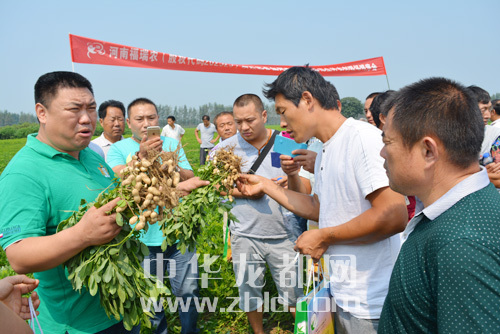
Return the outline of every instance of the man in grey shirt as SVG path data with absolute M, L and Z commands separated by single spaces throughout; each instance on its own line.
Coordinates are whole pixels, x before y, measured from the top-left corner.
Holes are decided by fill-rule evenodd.
M 283 212 L 283 208 L 275 201 L 266 195 L 259 197 L 243 197 L 236 188 L 232 195 L 237 199 L 232 212 L 240 222 L 230 224 L 233 265 L 239 292 L 240 300 L 239 307 L 246 312 L 249 322 L 255 334 L 263 334 L 263 315 L 262 308 L 265 301 L 262 295 L 262 288 L 264 284 L 264 275 L 267 263 L 276 284 L 280 298 L 279 302 L 291 307 L 292 313 L 297 300 L 302 294 L 302 290 L 298 285 L 297 265 L 293 262 L 295 255 L 293 237 Z M 234 153 L 242 158 L 243 163 L 242 172 L 247 173 L 268 143 L 272 135 L 272 130 L 265 128 L 267 113 L 260 98 L 253 94 L 245 94 L 236 99 L 233 106 L 233 115 L 239 132 L 216 146 L 214 151 L 224 147 L 234 147 Z M 271 161 L 271 155 L 267 154 L 258 168 L 254 167 L 255 174 L 271 179 L 284 175 L 283 169 L 273 167 Z
M 206 156 L 207 156 L 210 149 L 214 147 L 214 143 L 219 139 L 219 135 L 213 140 L 213 136 L 217 131 L 214 125 L 210 122 L 210 118 L 207 114 L 202 117 L 203 122 L 198 125 L 195 131 L 195 135 L 197 140 L 200 144 L 200 165 L 204 165 L 206 160 Z

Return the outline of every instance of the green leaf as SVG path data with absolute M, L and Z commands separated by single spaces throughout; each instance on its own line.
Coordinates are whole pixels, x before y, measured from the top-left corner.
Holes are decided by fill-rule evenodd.
M 105 283 L 109 283 L 111 280 L 113 276 L 113 265 L 109 264 L 111 265 L 108 265 L 105 272 L 103 276 L 103 280 Z
M 94 271 L 97 273 L 98 273 L 103 270 L 106 265 L 108 261 L 108 260 L 106 257 L 104 260 L 100 261 L 100 263 L 96 270 Z
M 107 287 L 109 287 L 109 291 L 108 289 L 109 294 L 113 295 L 115 294 L 117 289 L 117 285 L 113 284 L 111 284 Z
M 141 246 L 141 252 L 143 255 L 144 256 L 150 255 L 149 254 L 149 249 L 145 244 L 141 242 L 140 244 Z
M 119 253 L 119 249 L 115 247 L 111 248 L 109 250 L 109 255 L 113 256 L 114 255 L 118 254 Z
M 128 312 L 124 314 L 123 323 L 126 330 L 130 331 L 133 327 L 133 322 L 129 313 Z
M 126 291 L 130 298 L 130 299 L 134 299 L 136 295 L 135 294 L 132 288 L 130 288 L 128 284 L 125 284 L 124 286 Z
M 116 304 L 116 300 L 114 299 L 113 298 L 112 302 L 114 310 L 114 312 L 113 313 L 116 320 L 120 320 L 121 316 L 120 318 L 120 315 L 118 311 L 118 308 Z
M 119 298 L 122 303 L 124 303 L 126 299 L 126 294 L 124 290 L 121 285 L 117 287 L 117 290 Z
M 123 207 L 122 208 L 127 206 L 127 201 L 123 199 L 121 199 L 121 200 L 117 202 L 117 206 L 119 207 Z
M 178 247 L 178 248 L 181 253 L 181 254 L 185 254 L 186 250 L 186 244 L 182 242 L 183 243 L 179 242 Z
M 123 303 L 119 303 L 119 313 L 121 314 L 125 314 L 124 307 Z
M 124 283 L 124 279 L 120 272 L 119 272 L 116 267 L 115 270 L 115 276 L 118 281 L 119 285 L 123 285 Z
M 118 261 L 117 263 L 119 267 L 126 276 L 132 276 L 134 272 L 132 268 L 131 268 L 129 264 L 128 264 L 124 261 Z
M 74 289 L 78 291 L 81 290 L 83 282 L 82 279 L 78 276 L 76 276 L 75 280 Z
M 123 226 L 124 222 L 123 223 L 123 218 L 121 213 L 116 213 L 116 222 L 118 226 Z
M 89 287 L 89 293 L 93 296 L 95 296 L 97 292 L 97 288 L 98 288 L 95 278 L 95 274 L 92 274 L 89 279 L 89 284 L 88 289 Z

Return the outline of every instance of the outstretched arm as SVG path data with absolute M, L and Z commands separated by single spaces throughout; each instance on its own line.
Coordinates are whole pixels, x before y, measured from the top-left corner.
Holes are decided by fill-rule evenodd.
M 304 218 L 317 221 L 319 218 L 319 201 L 316 195 L 312 196 L 287 189 L 282 187 L 271 180 L 260 176 L 254 175 L 242 174 L 237 182 L 238 189 L 242 195 L 252 197 L 262 196 L 265 193 L 287 209 Z

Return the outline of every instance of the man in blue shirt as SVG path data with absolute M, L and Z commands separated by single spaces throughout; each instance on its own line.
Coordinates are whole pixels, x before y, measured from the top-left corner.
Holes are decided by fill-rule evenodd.
M 151 275 L 157 275 L 157 261 L 163 261 L 169 274 L 171 286 L 175 296 L 183 298 L 184 303 L 189 303 L 189 308 L 187 312 L 179 310 L 182 329 L 181 333 L 197 333 L 196 323 L 198 315 L 193 298 L 198 298 L 198 273 L 196 251 L 181 254 L 175 245 L 168 247 L 164 253 L 160 248 L 164 237 L 158 224 L 152 224 L 147 232 L 141 239 L 148 247 L 151 253 L 144 259 L 149 261 Z M 147 158 L 149 150 L 164 151 L 173 151 L 178 148 L 179 142 L 171 137 L 159 137 L 147 138 L 147 127 L 159 125 L 159 119 L 156 106 L 151 100 L 144 98 L 138 98 L 130 103 L 127 109 L 128 113 L 127 123 L 133 134 L 132 137 L 117 142 L 110 147 L 107 157 L 108 163 L 117 174 L 130 162 L 133 155 L 137 155 L 139 159 Z M 182 148 L 179 151 L 179 172 L 182 180 L 192 178 L 194 174 Z M 157 312 L 155 317 L 152 321 L 153 326 L 157 326 L 156 333 L 167 334 L 167 327 L 164 310 Z M 165 268 L 160 264 L 159 268 Z M 158 273 L 161 277 L 164 273 Z

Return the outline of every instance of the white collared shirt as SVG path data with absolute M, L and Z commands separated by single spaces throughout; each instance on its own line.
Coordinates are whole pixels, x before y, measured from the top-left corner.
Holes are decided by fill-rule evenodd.
M 500 119 L 498 119 L 494 121 L 489 124 L 491 126 L 495 127 L 500 128 Z
M 185 132 L 185 131 L 180 125 L 176 124 L 174 124 L 174 128 L 172 130 L 172 128 L 168 123 L 163 129 L 161 133 L 161 136 L 173 138 L 179 142 L 181 142 L 181 139 Z
M 457 184 L 432 204 L 415 214 L 408 224 L 402 235 L 402 241 L 404 242 L 422 219 L 424 214 L 429 220 L 434 220 L 454 205 L 463 198 L 487 186 L 490 182 L 486 169 L 481 166 L 481 170 L 478 172 L 473 174 Z
M 109 149 L 110 147 L 113 143 L 111 142 L 104 136 L 104 131 L 99 137 L 93 140 L 92 139 L 92 143 L 96 144 L 101 147 L 104 153 L 105 158 L 106 157 Z M 122 135 L 120 140 L 123 140 L 124 138 Z

